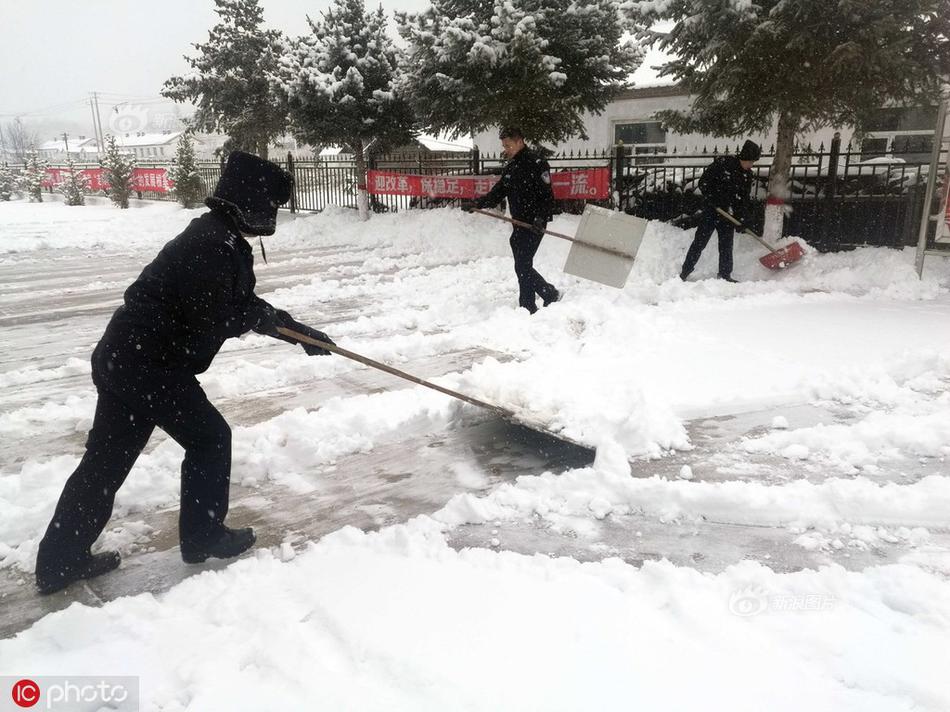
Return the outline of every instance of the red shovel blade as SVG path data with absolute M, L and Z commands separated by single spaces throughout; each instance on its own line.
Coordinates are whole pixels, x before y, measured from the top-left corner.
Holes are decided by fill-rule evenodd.
M 798 261 L 805 255 L 804 251 L 798 241 L 781 248 L 760 258 L 760 263 L 767 268 L 773 270 L 779 270 L 784 269 Z

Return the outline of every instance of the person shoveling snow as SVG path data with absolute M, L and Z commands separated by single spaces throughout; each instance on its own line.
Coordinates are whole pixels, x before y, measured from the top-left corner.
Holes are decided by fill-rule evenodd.
M 501 130 L 500 137 L 504 151 L 509 158 L 499 181 L 494 185 L 489 193 L 470 204 L 463 205 L 463 209 L 494 207 L 505 198 L 509 200 L 512 218 L 531 227 L 518 225 L 513 229 L 510 241 L 519 288 L 519 305 L 532 314 L 537 311 L 536 295 L 541 297 L 544 307 L 560 299 L 559 291 L 541 276 L 533 266 L 534 257 L 540 246 L 545 229 L 553 214 L 555 202 L 551 185 L 550 168 L 546 160 L 529 150 L 526 146 L 523 134 L 519 129 L 508 127 Z
M 182 559 L 189 563 L 236 556 L 255 544 L 253 529 L 231 529 L 223 523 L 228 511 L 232 432 L 221 414 L 208 400 L 195 375 L 206 370 L 226 339 L 253 331 L 297 344 L 277 331 L 286 328 L 331 345 L 327 335 L 297 322 L 288 313 L 276 309 L 254 293 L 253 251 L 244 237 L 274 234 L 278 207 L 289 200 L 293 177 L 276 165 L 249 154 L 233 152 L 212 197 L 206 201 L 211 210 L 192 221 L 182 233 L 168 243 L 125 292 L 124 303 L 114 314 L 92 356 L 92 376 L 98 392 L 96 411 L 83 459 L 67 481 L 37 554 L 36 583 L 41 594 L 53 593 L 78 580 L 94 577 L 119 566 L 117 551 L 92 554 L 90 549 L 111 516 L 114 498 L 157 425 L 185 449 L 181 472 L 179 531 Z M 327 350 L 302 343 L 308 355 L 329 355 Z
M 753 163 L 761 157 L 761 148 L 750 140 L 746 140 L 738 155 L 717 157 L 703 172 L 699 184 L 705 204 L 701 220 L 680 272 L 680 278 L 685 281 L 693 271 L 714 230 L 718 233 L 719 264 L 718 277 L 729 282 L 736 282 L 732 277 L 733 255 L 734 223 L 723 218 L 716 209 L 725 210 L 737 217 L 740 230 L 748 229 L 751 190 L 753 176 L 751 170 Z

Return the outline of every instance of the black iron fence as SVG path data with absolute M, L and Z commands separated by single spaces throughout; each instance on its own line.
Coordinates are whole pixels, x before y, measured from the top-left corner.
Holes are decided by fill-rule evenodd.
M 878 153 L 871 157 L 850 145 L 843 147 L 837 137 L 829 147 L 797 146 L 790 173 L 786 233 L 799 236 L 820 249 L 835 250 L 863 244 L 892 246 L 915 245 L 929 166 L 919 153 Z M 612 177 L 612 197 L 599 204 L 650 219 L 668 221 L 685 228 L 692 228 L 703 203 L 697 186 L 703 171 L 717 156 L 738 151 L 738 147 L 712 147 L 686 153 L 658 148 L 645 152 L 631 151 L 631 147 L 619 146 L 607 150 L 562 153 L 547 156 L 553 171 L 608 167 Z M 295 211 L 319 211 L 331 205 L 353 208 L 357 207 L 357 175 L 354 160 L 343 156 L 296 162 L 290 155 L 274 161 L 295 175 L 295 191 L 288 208 Z M 451 155 L 400 154 L 374 156 L 367 161 L 367 168 L 420 175 L 490 174 L 500 172 L 505 159 L 499 154 L 485 154 L 475 151 Z M 452 199 L 383 195 L 369 197 L 372 210 L 379 212 L 439 207 L 458 203 Z M 753 168 L 753 223 L 762 226 L 770 165 L 774 147 Z M 209 194 L 213 191 L 224 163 L 203 161 L 198 168 Z M 559 201 L 560 211 L 582 212 L 584 201 Z M 174 200 L 169 193 L 140 193 L 140 198 Z M 168 163 L 147 163 L 140 167 L 167 167 Z

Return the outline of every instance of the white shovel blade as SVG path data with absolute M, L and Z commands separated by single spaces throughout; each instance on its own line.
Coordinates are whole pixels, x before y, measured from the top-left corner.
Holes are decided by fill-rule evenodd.
M 613 287 L 622 288 L 626 283 L 649 221 L 623 213 L 588 205 L 585 210 L 575 237 L 579 241 L 572 244 L 564 269 L 566 273 Z M 623 253 L 630 257 L 622 257 L 579 244 L 580 241 Z

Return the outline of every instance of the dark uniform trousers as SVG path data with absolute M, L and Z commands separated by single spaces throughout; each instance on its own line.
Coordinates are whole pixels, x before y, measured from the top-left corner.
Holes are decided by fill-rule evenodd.
M 533 260 L 542 240 L 542 236 L 527 228 L 516 227 L 513 231 L 509 241 L 514 259 L 514 267 L 519 286 L 519 305 L 532 311 L 536 308 L 535 294 L 547 301 L 551 301 L 557 294 L 556 288 L 545 280 L 533 267 Z
M 231 451 L 231 430 L 224 418 L 208 400 L 196 377 L 185 371 L 142 368 L 141 362 L 121 364 L 121 353 L 116 360 L 100 357 L 98 351 L 93 357 L 93 379 L 98 391 L 98 399 L 92 428 L 88 436 L 85 454 L 64 487 L 53 516 L 39 547 L 36 570 L 60 571 L 84 559 L 110 518 L 116 494 L 157 425 L 185 449 L 181 470 L 179 529 L 181 541 L 199 542 L 223 523 L 228 510 Z
M 733 268 L 733 252 L 734 228 L 732 224 L 720 217 L 716 210 L 716 207 L 707 205 L 704 209 L 700 223 L 696 230 L 694 239 L 688 251 L 683 266 L 682 271 L 687 274 L 693 271 L 714 230 L 718 233 L 719 276 L 731 276 Z

